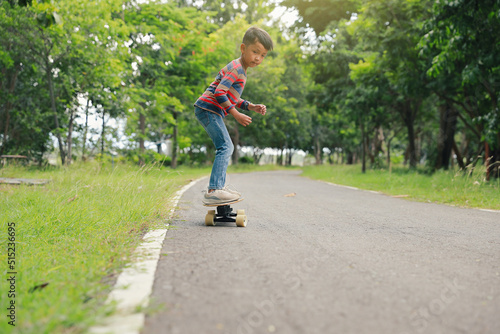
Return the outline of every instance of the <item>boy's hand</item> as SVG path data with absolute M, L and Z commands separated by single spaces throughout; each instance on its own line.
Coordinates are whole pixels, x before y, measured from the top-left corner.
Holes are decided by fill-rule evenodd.
M 235 109 L 231 109 L 229 112 L 236 120 L 237 122 L 246 127 L 248 125 L 252 122 L 252 118 L 247 115 L 244 114 L 239 112 Z
M 266 111 L 266 106 L 262 104 L 249 104 L 248 108 L 249 110 L 254 111 L 262 115 L 265 115 L 267 110 Z

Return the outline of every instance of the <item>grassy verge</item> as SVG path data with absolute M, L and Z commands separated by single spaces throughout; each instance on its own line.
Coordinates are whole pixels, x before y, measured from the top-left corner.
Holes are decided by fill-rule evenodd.
M 400 196 L 419 201 L 441 203 L 463 207 L 491 209 L 500 210 L 500 180 L 493 180 L 486 182 L 484 178 L 485 173 L 478 168 L 474 173 L 465 173 L 458 171 L 439 171 L 433 174 L 428 174 L 418 171 L 410 171 L 405 167 L 393 168 L 391 172 L 386 170 L 369 170 L 363 175 L 360 166 L 332 165 L 322 165 L 320 166 L 308 166 L 303 168 L 305 176 L 338 184 L 356 187 L 362 189 L 378 191 L 393 196 Z
M 5 168 L 0 170 L 0 177 L 40 178 L 51 179 L 51 183 L 41 186 L 25 186 L 0 185 L 0 243 L 2 247 L 0 262 L 4 275 L 0 282 L 2 318 L 0 325 L 0 333 L 82 333 L 99 318 L 112 311 L 102 304 L 118 273 L 131 260 L 130 256 L 147 230 L 164 226 L 171 206 L 169 202 L 173 194 L 190 180 L 209 173 L 209 169 L 184 169 L 174 171 L 156 166 L 149 166 L 142 168 L 126 166 L 104 167 L 96 163 L 77 166 L 66 169 L 41 170 L 24 168 Z M 7 297 L 10 285 L 6 278 L 9 270 L 7 244 L 9 223 L 15 225 L 15 277 L 15 298 Z M 16 328 L 9 325 L 6 317 L 11 300 L 15 300 L 16 312 Z

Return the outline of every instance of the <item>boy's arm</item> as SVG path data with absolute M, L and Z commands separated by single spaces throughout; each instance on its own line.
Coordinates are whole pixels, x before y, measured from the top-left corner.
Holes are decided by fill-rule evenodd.
M 250 124 L 252 122 L 252 118 L 249 116 L 239 112 L 234 107 L 230 109 L 228 113 L 232 115 L 236 120 L 239 123 L 244 126 L 246 126 Z
M 254 111 L 262 115 L 265 115 L 267 111 L 267 109 L 265 105 L 261 104 L 254 104 L 250 103 L 248 107 L 248 110 Z
M 237 79 L 237 75 L 231 71 L 227 71 L 223 76 L 216 89 L 214 93 L 214 96 L 219 104 L 224 110 L 227 115 L 230 110 L 237 105 L 232 104 L 228 97 L 229 91 L 230 88 Z
M 246 100 L 244 100 L 240 98 L 236 106 L 239 108 L 243 109 L 244 110 L 250 110 L 249 107 L 250 104 L 251 106 L 251 102 L 250 102 Z
M 240 98 L 237 105 L 235 105 L 239 108 L 246 110 L 254 111 L 260 114 L 265 115 L 266 113 L 266 106 L 261 104 L 254 104 L 246 100 L 244 100 Z
M 241 125 L 245 126 L 249 125 L 252 121 L 252 118 L 249 116 L 239 112 L 234 108 L 231 108 L 228 113 L 232 115 Z M 254 111 L 263 115 L 267 114 L 266 113 L 266 106 L 261 104 L 256 105 L 249 102 L 248 106 L 248 110 Z

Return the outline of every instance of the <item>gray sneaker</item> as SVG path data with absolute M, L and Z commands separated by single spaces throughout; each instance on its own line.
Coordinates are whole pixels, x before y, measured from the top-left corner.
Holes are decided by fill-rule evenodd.
M 227 191 L 223 189 L 217 189 L 211 193 L 207 191 L 204 195 L 203 203 L 206 205 L 215 205 L 229 203 L 237 200 L 241 197 L 240 196 L 231 192 Z
M 240 197 L 242 196 L 240 192 L 236 191 L 231 185 L 226 185 L 223 190 L 239 196 Z
M 230 178 L 229 174 L 226 173 L 226 180 L 225 185 L 223 189 L 224 190 L 231 193 L 239 196 L 240 197 L 243 195 L 235 189 L 231 184 L 230 186 Z

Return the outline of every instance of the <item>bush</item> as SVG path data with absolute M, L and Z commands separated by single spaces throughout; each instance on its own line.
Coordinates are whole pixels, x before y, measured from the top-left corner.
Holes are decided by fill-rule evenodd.
M 255 162 L 253 158 L 252 157 L 244 156 L 242 157 L 240 157 L 238 161 L 240 162 L 238 163 L 245 164 L 254 164 Z
M 125 159 L 138 165 L 142 156 L 142 161 L 146 164 L 151 164 L 156 163 L 160 164 L 164 166 L 171 166 L 171 157 L 161 154 L 160 154 L 153 150 L 145 150 L 144 154 L 140 154 L 139 150 L 137 149 L 135 150 L 126 150 L 122 151 Z

